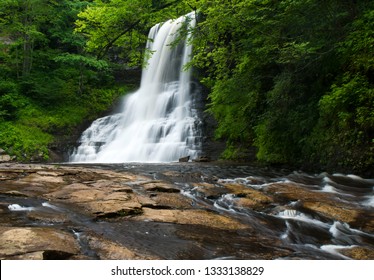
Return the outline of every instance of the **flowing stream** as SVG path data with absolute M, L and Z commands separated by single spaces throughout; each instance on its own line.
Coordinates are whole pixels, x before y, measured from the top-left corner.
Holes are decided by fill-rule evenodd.
M 99 258 L 85 240 L 92 232 L 137 251 L 153 255 L 163 259 L 342 259 L 357 258 L 357 255 L 343 254 L 344 250 L 363 250 L 363 256 L 373 258 L 374 240 L 373 224 L 374 212 L 374 179 L 365 179 L 352 175 L 322 173 L 313 175 L 305 173 L 254 167 L 249 165 L 240 165 L 212 163 L 185 163 L 155 164 L 133 163 L 135 164 L 99 165 L 84 165 L 104 170 L 129 173 L 147 177 L 150 182 L 163 182 L 171 184 L 178 190 L 178 200 L 182 201 L 184 196 L 190 203 L 185 208 L 216 213 L 247 225 L 247 229 L 232 230 L 212 228 L 197 224 L 182 224 L 138 219 L 134 217 L 114 218 L 93 220 L 63 201 L 49 201 L 39 198 L 8 196 L 6 192 L 0 195 L 4 208 L 0 223 L 27 226 L 60 228 L 73 232 L 79 240 L 83 253 L 91 258 Z M 30 219 L 30 213 L 65 214 L 69 223 L 54 222 L 46 223 Z M 241 203 L 251 198 L 253 191 L 274 197 L 272 201 L 259 208 L 250 204 Z M 141 182 L 134 181 L 127 183 L 135 193 L 152 198 L 163 194 L 146 191 L 141 187 Z M 320 205 L 326 205 L 332 209 L 324 212 Z M 11 186 L 12 181 L 1 183 Z M 159 209 L 175 209 L 164 206 Z M 181 207 L 175 204 L 176 210 Z
M 184 40 L 180 39 L 181 29 L 188 32 L 195 24 L 194 12 L 175 20 L 170 20 L 164 23 L 155 25 L 149 32 L 149 39 L 146 47 L 151 56 L 142 74 L 141 84 L 139 90 L 123 99 L 122 112 L 95 120 L 89 128 L 82 134 L 79 147 L 74 151 L 70 158 L 70 162 L 92 162 L 109 163 L 132 162 L 167 162 L 178 161 L 179 158 L 189 156 L 194 159 L 199 155 L 201 148 L 201 140 L 200 122 L 192 97 L 196 88 L 191 86 L 191 69 L 184 70 L 185 65 L 190 61 L 192 47 L 188 42 L 190 35 Z

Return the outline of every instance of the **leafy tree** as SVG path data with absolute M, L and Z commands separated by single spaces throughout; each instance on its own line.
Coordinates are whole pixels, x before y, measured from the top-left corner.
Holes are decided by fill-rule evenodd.
M 97 59 L 102 59 L 108 55 L 116 58 L 120 57 L 130 64 L 141 65 L 143 58 L 143 52 L 149 29 L 155 24 L 176 17 L 177 11 L 184 13 L 186 5 L 183 5 L 183 1 L 162 1 L 142 0 L 138 1 L 126 0 L 108 0 L 110 1 L 95 0 L 93 5 L 89 6 L 79 14 L 79 18 L 76 22 L 76 31 L 85 35 L 88 39 L 86 46 L 86 50 L 96 54 Z
M 374 9 L 369 9 L 359 16 L 356 14 L 356 19 L 348 26 L 346 38 L 338 44 L 338 54 L 341 59 L 343 71 L 336 78 L 330 89 L 321 99 L 319 103 L 320 118 L 318 124 L 315 128 L 313 136 L 310 140 L 316 149 L 313 155 L 326 165 L 339 165 L 348 167 L 354 170 L 370 171 L 374 163 L 374 61 L 372 55 L 374 51 Z
M 362 162 L 361 169 L 372 164 L 372 107 L 372 91 L 373 73 L 372 69 L 373 5 L 370 1 L 321 1 L 317 0 L 251 1 L 203 1 L 188 1 L 192 6 L 196 6 L 200 13 L 199 23 L 195 32 L 194 47 L 195 52 L 193 65 L 200 69 L 201 80 L 210 90 L 210 103 L 209 110 L 218 121 L 217 137 L 227 139 L 228 149 L 223 156 L 235 158 L 244 154 L 246 148 L 254 145 L 258 148 L 257 156 L 260 160 L 271 163 L 289 163 L 298 164 L 334 162 L 332 166 L 349 165 L 343 159 L 348 156 L 356 163 Z M 365 150 L 364 157 L 357 157 L 359 150 Z M 345 143 L 343 150 L 337 146 Z M 332 156 L 338 152 L 343 156 Z M 331 140 L 335 134 L 336 142 Z
M 85 119 L 94 117 L 97 113 L 110 105 L 114 98 L 119 95 L 118 86 L 113 83 L 108 63 L 97 60 L 91 56 L 86 54 L 84 48 L 85 40 L 82 35 L 74 32 L 74 24 L 78 13 L 89 5 L 88 1 L 72 0 L 53 1 L 45 0 L 2 0 L 0 14 L 0 125 L 1 129 L 0 140 L 0 147 L 7 150 L 19 159 L 29 159 L 35 156 L 42 158 L 48 157 L 47 146 L 54 140 L 52 135 L 64 134 Z M 21 133 L 21 129 L 28 129 L 31 133 Z

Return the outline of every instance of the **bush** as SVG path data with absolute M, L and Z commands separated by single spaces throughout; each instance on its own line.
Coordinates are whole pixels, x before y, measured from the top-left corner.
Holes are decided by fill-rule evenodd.
M 15 124 L 8 122 L 0 123 L 0 146 L 10 154 L 16 156 L 17 160 L 29 160 L 33 158 L 39 158 L 48 159 L 48 150 L 47 148 L 48 144 L 52 142 L 53 138 L 52 136 L 40 130 L 39 128 L 17 124 Z

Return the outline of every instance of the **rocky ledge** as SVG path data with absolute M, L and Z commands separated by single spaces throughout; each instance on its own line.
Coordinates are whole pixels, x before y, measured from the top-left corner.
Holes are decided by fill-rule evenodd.
M 0 166 L 0 254 L 0 259 L 120 259 L 215 258 L 225 254 L 241 258 L 273 259 L 278 258 L 305 258 L 297 255 L 294 249 L 276 236 L 266 236 L 257 231 L 260 226 L 275 227 L 273 220 L 264 220 L 257 223 L 249 223 L 239 215 L 231 215 L 227 212 L 218 210 L 209 203 L 229 195 L 235 198 L 231 206 L 260 213 L 277 214 L 288 209 L 289 202 L 296 201 L 300 208 L 326 221 L 339 221 L 369 234 L 373 233 L 374 225 L 373 212 L 353 208 L 345 202 L 336 200 L 332 194 L 316 192 L 292 183 L 276 183 L 268 184 L 260 189 L 235 182 L 220 182 L 214 177 L 198 181 L 199 175 L 188 174 L 190 190 L 195 190 L 195 198 L 181 188 L 181 178 L 188 176 L 182 172 L 164 171 L 158 180 L 151 176 L 133 172 L 105 170 L 91 167 L 3 163 Z M 371 247 L 357 245 L 338 251 L 342 256 L 355 259 L 374 259 Z M 283 230 L 288 230 L 282 225 L 278 226 Z M 252 182 L 254 186 L 263 182 Z M 165 252 L 161 252 L 160 248 L 165 248 Z

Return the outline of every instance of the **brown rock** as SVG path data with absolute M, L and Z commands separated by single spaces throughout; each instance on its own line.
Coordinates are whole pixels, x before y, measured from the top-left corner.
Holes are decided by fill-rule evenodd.
M 29 253 L 17 255 L 7 257 L 7 259 L 14 260 L 43 260 L 44 258 L 44 251 L 39 251 L 35 252 Z
M 156 208 L 157 206 L 157 202 L 153 199 L 147 195 L 137 195 L 138 202 L 142 205 L 142 207 Z
M 50 176 L 54 177 L 63 176 L 64 174 L 63 172 L 47 171 L 37 171 L 36 174 L 43 176 L 52 177 Z
M 141 203 L 134 201 L 123 202 L 116 200 L 108 200 L 104 201 L 94 201 L 87 203 L 79 204 L 85 208 L 85 210 L 95 215 L 100 218 L 112 218 L 120 216 L 137 215 L 142 213 Z
M 318 213 L 319 214 L 332 219 L 335 220 L 344 222 L 348 223 L 352 223 L 356 220 L 360 213 L 357 209 L 346 208 L 346 206 L 342 207 L 342 205 L 336 205 L 338 204 L 333 205 L 325 202 L 321 203 L 322 202 L 315 202 L 307 201 L 302 204 L 303 207 L 309 210 L 311 210 Z
M 160 181 L 156 181 L 152 182 L 148 182 L 143 184 L 144 189 L 147 191 L 159 192 L 174 193 L 179 193 L 180 191 L 180 189 L 176 188 L 174 185 L 170 184 Z
M 190 156 L 185 156 L 187 157 L 183 157 L 179 158 L 179 162 L 188 162 L 190 158 Z
M 32 257 L 40 257 L 40 254 L 33 254 L 36 252 L 43 252 L 43 259 L 48 258 L 48 252 L 52 253 L 61 257 L 62 258 L 66 258 L 79 253 L 79 246 L 72 234 L 50 228 L 33 228 L 27 227 L 23 228 L 7 227 L 0 227 L 0 259 L 10 259 L 16 256 L 20 256 L 21 259 L 24 254 L 26 259 L 31 257 L 30 253 L 33 253 Z
M 271 203 L 274 202 L 273 198 L 269 196 L 258 190 L 253 189 L 240 184 L 224 184 L 225 187 L 232 193 L 238 197 L 235 201 L 234 201 L 237 206 L 242 207 L 253 209 L 261 209 L 267 206 Z
M 5 191 L 4 194 L 9 196 L 24 197 L 28 197 L 28 195 L 22 192 L 20 192 L 15 190 L 11 190 L 9 191 Z M 1 189 L 0 191 L 1 193 Z
M 204 210 L 186 210 L 164 209 L 152 209 L 143 207 L 143 215 L 134 218 L 137 220 L 148 220 L 157 222 L 161 222 L 182 224 L 199 225 L 214 228 L 224 229 L 229 230 L 248 229 L 250 226 L 242 224 L 238 221 L 222 215 Z
M 69 221 L 68 216 L 65 214 L 61 213 L 57 213 L 41 212 L 32 211 L 27 213 L 27 217 L 32 220 L 36 221 L 40 221 L 49 224 L 64 223 Z
M 90 201 L 99 197 L 103 197 L 104 196 L 104 192 L 100 190 L 92 189 L 88 186 L 84 184 L 77 183 L 73 183 L 75 184 L 68 185 L 58 189 L 58 190 L 47 194 L 47 195 L 44 196 L 50 199 L 55 199 L 66 200 L 70 202 L 83 202 Z
M 12 157 L 9 155 L 0 155 L 0 162 L 8 162 L 12 160 Z
M 95 188 L 85 184 L 75 183 L 70 185 L 66 186 L 59 190 L 46 195 L 46 198 L 63 200 L 66 202 L 78 205 L 90 214 L 99 217 L 114 217 L 119 216 L 132 215 L 141 213 L 141 205 L 137 199 L 136 195 L 126 192 L 118 192 L 118 187 L 113 190 L 109 187 L 105 188 Z
M 184 175 L 183 173 L 176 171 L 164 171 L 166 172 L 162 172 L 162 174 L 168 177 L 183 177 Z
M 107 240 L 101 237 L 89 236 L 87 239 L 91 250 L 94 250 L 100 259 L 105 260 L 136 260 L 159 259 L 154 256 L 144 255 L 137 252 L 128 248 L 127 248 L 120 244 L 112 241 Z
M 133 192 L 132 188 L 126 185 L 124 185 L 120 182 L 117 182 L 112 180 L 108 180 L 102 179 L 103 180 L 99 180 L 89 185 L 95 188 L 100 189 L 110 188 L 111 191 L 120 192 L 124 192 L 131 193 Z
M 341 200 L 338 200 L 334 194 L 315 191 L 292 183 L 275 183 L 265 188 L 267 192 L 273 194 L 275 197 L 293 201 L 299 201 L 302 207 L 308 210 L 330 219 L 347 223 L 354 227 L 359 228 L 365 231 L 372 232 L 374 229 L 374 214 L 359 208 L 353 208 L 353 206 Z
M 206 156 L 200 156 L 195 159 L 192 160 L 195 162 L 209 162 L 211 161 L 210 157 Z
M 153 196 L 150 198 L 154 203 L 150 205 L 153 205 L 153 207 L 163 208 L 167 208 L 182 209 L 191 208 L 192 203 L 193 203 L 192 199 L 182 195 L 178 193 L 157 193 L 157 194 Z
M 326 200 L 330 200 L 334 199 L 333 195 L 329 193 L 323 193 L 302 187 L 299 185 L 291 183 L 274 183 L 264 188 L 264 191 L 277 197 L 293 201 L 297 200 L 310 201 L 308 200 L 317 201 Z
M 347 223 L 354 227 L 370 233 L 374 232 L 374 214 L 370 211 L 365 211 L 361 209 L 357 208 L 353 208 L 349 205 L 342 202 L 338 202 L 334 201 L 326 202 L 307 201 L 307 202 L 302 203 L 302 206 L 307 209 L 315 212 L 323 216 L 333 220 L 340 221 Z
M 49 183 L 59 184 L 64 183 L 63 177 L 59 177 L 58 175 L 52 175 L 48 176 L 44 175 L 41 175 L 37 173 L 33 173 L 23 178 L 18 182 L 27 183 L 36 183 L 51 184 Z
M 360 247 L 351 247 L 353 248 L 341 249 L 337 250 L 342 254 L 352 259 L 359 260 L 374 260 L 374 250 L 368 248 Z
M 12 180 L 13 179 L 17 178 L 19 175 L 20 174 L 16 172 L 0 171 L 0 181 Z
M 228 189 L 225 188 L 219 185 L 203 182 L 199 183 L 197 183 L 191 184 L 195 187 L 196 187 L 198 192 L 204 194 L 205 197 L 209 199 L 217 199 L 223 195 L 227 193 L 228 193 Z

